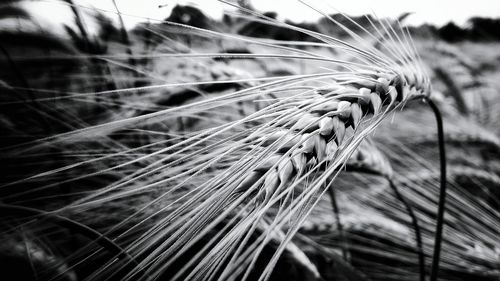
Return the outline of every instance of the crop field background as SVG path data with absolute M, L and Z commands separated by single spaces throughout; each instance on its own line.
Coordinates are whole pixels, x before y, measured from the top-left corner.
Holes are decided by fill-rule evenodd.
M 51 1 L 67 10 L 69 19 L 49 25 L 40 19 L 33 3 L 46 1 L 13 0 L 0 2 L 0 280 L 399 280 L 500 280 L 500 19 L 474 17 L 464 26 L 405 25 L 412 14 L 402 11 L 397 19 L 326 13 L 317 21 L 302 24 L 279 18 L 277 13 L 256 10 L 249 1 L 223 2 L 230 10 L 220 19 L 211 18 L 194 5 L 177 5 L 161 20 L 119 12 L 120 1 L 112 1 L 114 10 L 92 8 L 74 0 Z M 322 13 L 321 4 L 306 1 L 304 8 Z M 441 136 L 433 105 L 441 114 L 444 130 Z M 133 28 L 123 23 L 133 17 L 141 19 Z

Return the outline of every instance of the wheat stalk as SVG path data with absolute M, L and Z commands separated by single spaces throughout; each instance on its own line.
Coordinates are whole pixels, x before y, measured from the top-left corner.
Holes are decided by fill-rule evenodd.
M 247 277 L 264 245 L 271 239 L 269 235 L 276 228 L 283 227 L 291 218 L 292 224 L 282 241 L 283 246 L 288 242 L 308 211 L 303 207 L 315 203 L 314 194 L 322 194 L 320 183 L 335 173 L 369 131 L 373 130 L 387 113 L 409 100 L 424 96 L 429 92 L 424 78 L 416 78 L 413 74 L 409 75 L 366 70 L 358 73 L 329 73 L 327 77 L 335 79 L 334 86 L 317 88 L 286 98 L 281 98 L 257 114 L 251 115 L 229 126 L 237 126 L 245 122 L 265 120 L 262 126 L 253 129 L 252 133 L 229 146 L 225 140 L 225 150 L 218 150 L 217 160 L 229 154 L 243 149 L 242 159 L 198 189 L 210 191 L 201 193 L 203 198 L 190 199 L 189 204 L 201 203 L 202 207 L 190 211 L 175 220 L 188 219 L 184 226 L 175 224 L 166 226 L 163 234 L 170 232 L 172 236 L 152 256 L 161 260 L 163 269 L 178 255 L 171 256 L 175 251 L 182 252 L 194 242 L 189 242 L 184 245 L 175 243 L 173 239 L 186 231 L 201 227 L 206 230 L 193 234 L 200 238 L 216 224 L 207 222 L 212 215 L 218 214 L 215 223 L 235 210 L 247 210 L 245 217 L 235 216 L 240 220 L 238 225 L 211 249 L 207 251 L 205 255 L 187 278 L 192 279 L 216 278 L 213 274 L 213 266 L 207 267 L 208 263 L 217 260 L 219 267 L 224 260 L 228 261 L 219 279 L 233 279 L 243 273 L 243 279 Z M 282 201 L 272 223 L 263 235 L 249 247 L 246 242 L 254 231 L 256 223 L 278 201 Z M 330 167 L 314 181 L 297 198 L 292 195 L 297 186 L 316 172 L 319 166 L 326 164 Z M 267 278 L 283 247 L 281 246 L 264 271 L 261 278 Z M 293 80 L 284 85 L 280 84 L 265 92 L 287 89 Z M 199 163 L 206 160 L 201 159 L 196 162 L 187 162 L 198 170 L 206 166 Z M 355 129 L 347 142 L 343 142 L 348 127 Z M 299 82 L 312 82 L 315 77 L 302 77 Z M 209 129 L 210 135 L 206 139 L 223 134 Z M 297 212 L 303 212 L 299 219 L 292 219 Z M 161 265 L 151 260 L 153 267 Z M 227 127 L 216 128 L 224 132 Z M 184 202 L 185 210 L 191 209 Z M 369 118 L 368 113 L 374 113 L 373 117 Z M 182 228 L 174 231 L 175 225 Z M 198 145 L 198 139 L 191 146 Z M 217 161 L 209 161 L 210 166 Z M 175 217 L 170 216 L 165 222 Z M 205 210 L 201 214 L 198 209 Z M 186 156 L 183 161 L 190 159 Z M 144 266 L 150 265 L 145 261 Z
M 180 130 L 168 133 L 174 138 L 157 149 L 135 156 L 136 150 L 119 148 L 112 155 L 126 156 L 124 161 L 94 172 L 69 179 L 66 183 L 94 175 L 115 172 L 118 180 L 81 197 L 53 212 L 91 212 L 112 202 L 154 193 L 153 199 L 142 204 L 131 215 L 109 228 L 107 233 L 120 232 L 116 239 L 126 239 L 136 232 L 141 233 L 129 241 L 125 250 L 134 257 L 142 257 L 138 265 L 123 278 L 127 280 L 159 278 L 201 242 L 205 244 L 192 259 L 174 274 L 173 279 L 198 280 L 235 280 L 248 279 L 267 244 L 278 241 L 279 245 L 260 274 L 258 280 L 267 280 L 279 258 L 308 215 L 338 175 L 351 159 L 362 157 L 369 167 L 386 175 L 390 174 L 385 164 L 360 153 L 357 149 L 389 114 L 401 108 L 409 101 L 430 96 L 430 85 L 407 31 L 383 22 L 378 25 L 371 23 L 378 35 L 364 29 L 358 34 L 331 18 L 326 17 L 352 35 L 351 43 L 327 35 L 286 24 L 243 8 L 254 20 L 300 32 L 318 40 L 326 47 L 344 54 L 345 58 L 330 57 L 277 43 L 167 22 L 168 26 L 210 38 L 222 38 L 267 48 L 269 52 L 251 54 L 179 53 L 163 55 L 170 59 L 236 58 L 275 59 L 325 64 L 318 73 L 221 81 L 217 82 L 249 82 L 249 87 L 174 107 L 73 130 L 9 148 L 11 153 L 32 153 L 48 147 L 68 146 L 75 151 L 101 140 L 107 145 L 115 147 L 111 135 L 130 129 L 142 129 L 153 124 L 169 124 L 183 118 L 206 120 L 215 116 L 214 123 L 195 131 Z M 60 99 L 77 99 L 85 97 L 105 98 L 109 95 L 192 87 L 215 83 L 211 81 L 182 81 L 157 85 L 68 94 Z M 57 176 L 61 173 L 94 162 L 87 160 L 33 176 L 16 183 Z M 259 103 L 257 111 L 235 120 L 239 106 L 246 103 Z M 110 270 L 117 261 L 110 261 L 95 276 Z M 380 48 L 372 47 L 362 35 L 377 41 Z M 89 56 L 113 62 L 112 58 L 101 56 Z M 227 116 L 213 112 L 229 111 Z M 112 157 L 108 155 L 98 159 L 106 160 Z M 140 231 L 147 222 L 147 230 Z M 39 187 L 50 188 L 56 184 Z M 123 230 L 132 221 L 130 228 Z M 277 50 L 284 54 L 272 53 Z

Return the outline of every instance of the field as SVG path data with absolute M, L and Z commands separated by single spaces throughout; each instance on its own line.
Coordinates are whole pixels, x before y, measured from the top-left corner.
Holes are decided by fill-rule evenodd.
M 74 14 L 73 22 L 64 25 L 64 35 L 41 28 L 26 10 L 11 3 L 0 6 L 0 161 L 0 265 L 2 280 L 469 280 L 500 280 L 500 50 L 498 41 L 465 40 L 453 44 L 424 32 L 411 36 L 400 21 L 368 18 L 324 17 L 331 25 L 295 26 L 241 7 L 236 15 L 226 16 L 223 21 L 212 21 L 190 7 L 179 7 L 165 22 L 145 22 L 129 30 L 97 11 L 87 9 L 64 0 Z M 83 18 L 92 17 L 98 29 L 92 31 Z M 439 114 L 445 130 L 439 131 Z

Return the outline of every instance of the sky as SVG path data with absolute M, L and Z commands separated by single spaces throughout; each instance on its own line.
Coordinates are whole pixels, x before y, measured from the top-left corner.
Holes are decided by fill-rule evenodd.
M 380 17 L 389 17 L 394 18 L 405 12 L 414 12 L 411 16 L 406 19 L 406 23 L 417 25 L 424 23 L 431 23 L 437 25 L 442 25 L 452 21 L 460 25 L 465 24 L 468 18 L 475 16 L 490 17 L 500 17 L 500 0 L 473 0 L 469 1 L 447 0 L 416 0 L 410 1 L 398 0 L 349 0 L 345 1 L 335 0 L 305 0 L 308 4 L 323 12 L 329 13 L 342 12 L 353 16 L 370 13 Z M 216 0 L 115 0 L 122 14 L 127 26 L 131 27 L 149 17 L 152 21 L 165 19 L 177 3 L 193 5 L 201 9 L 208 15 L 214 18 L 221 18 L 224 10 L 231 10 L 231 7 Z M 296 0 L 251 0 L 252 5 L 259 11 L 276 11 L 281 19 L 289 19 L 297 22 L 308 21 L 315 21 L 323 15 Z M 71 16 L 67 7 L 58 0 L 29 1 L 33 12 L 42 18 L 50 22 L 66 22 Z M 112 0 L 73 0 L 83 7 L 93 7 L 107 11 L 110 17 L 117 17 L 113 13 L 115 9 Z

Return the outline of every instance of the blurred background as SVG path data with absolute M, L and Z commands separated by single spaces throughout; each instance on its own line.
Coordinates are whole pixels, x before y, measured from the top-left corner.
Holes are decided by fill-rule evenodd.
M 129 128 L 106 126 L 250 87 L 268 79 L 336 70 L 334 66 L 317 61 L 289 60 L 279 56 L 289 52 L 255 43 L 269 43 L 344 61 L 357 61 L 355 57 L 339 48 L 326 48 L 317 38 L 282 25 L 265 23 L 251 14 L 258 13 L 291 25 L 327 35 L 356 44 L 346 28 L 361 36 L 367 45 L 383 49 L 377 41 L 382 26 L 408 31 L 432 82 L 432 94 L 445 114 L 451 188 L 453 194 L 443 255 L 442 280 L 500 280 L 500 85 L 500 1 L 430 1 L 338 1 L 244 0 L 227 3 L 210 0 L 189 1 L 85 0 L 3 0 L 0 6 L 0 203 L 33 208 L 43 213 L 62 209 L 61 214 L 103 233 L 116 226 L 109 236 L 125 248 L 156 225 L 154 219 L 129 232 L 129 224 L 119 224 L 163 192 L 161 188 L 78 209 L 63 208 L 98 190 L 118 184 L 125 192 L 162 181 L 168 171 L 156 170 L 139 180 L 126 180 L 149 172 L 150 165 L 164 156 L 154 154 L 179 140 L 181 136 L 241 118 L 261 109 L 265 101 L 239 103 L 225 111 L 154 119 Z M 419 275 L 412 230 L 406 213 L 384 179 L 373 180 L 373 175 L 340 178 L 338 193 L 345 233 L 338 232 L 338 219 L 332 215 L 330 199 L 325 197 L 299 231 L 307 240 L 295 241 L 326 280 L 417 280 Z M 16 213 L 0 224 L 0 275 L 2 280 L 52 280 L 53 276 L 66 280 L 85 280 L 92 277 L 111 256 L 96 245 L 81 252 L 92 241 L 75 231 L 46 222 L 27 222 L 25 217 Z M 438 173 L 434 120 L 421 104 L 412 105 L 398 113 L 398 122 L 382 125 L 374 138 L 391 160 L 401 185 L 422 221 L 425 253 L 429 258 L 432 252 Z M 278 265 L 273 280 L 319 280 L 309 266 L 289 253 Z M 56 137 L 101 124 L 103 129 L 99 134 L 69 138 L 64 142 L 52 143 Z M 338 260 L 346 238 L 352 247 L 346 258 L 349 266 Z M 162 206 L 160 202 L 129 222 L 139 221 Z M 360 270 L 367 279 L 352 275 L 351 265 Z M 275 244 L 265 248 L 271 253 Z

